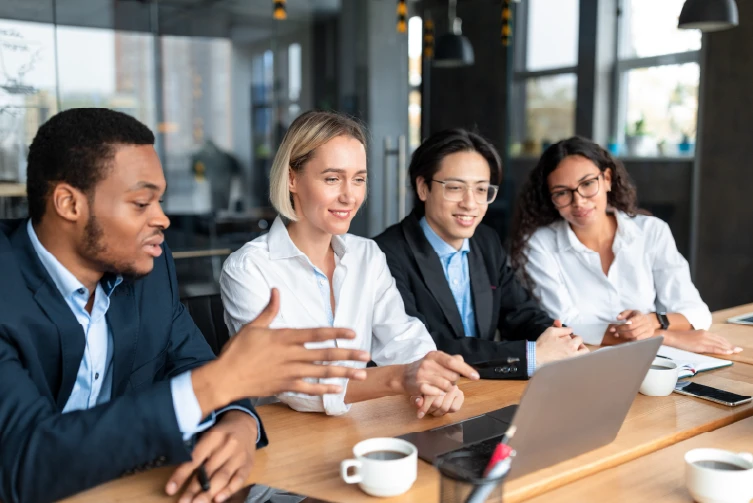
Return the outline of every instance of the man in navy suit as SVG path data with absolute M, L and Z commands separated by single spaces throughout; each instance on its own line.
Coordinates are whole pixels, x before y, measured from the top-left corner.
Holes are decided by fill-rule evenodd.
M 338 387 L 309 383 L 301 378 L 333 377 L 365 378 L 363 370 L 314 363 L 318 361 L 369 360 L 366 353 L 342 349 L 308 350 L 303 343 L 355 336 L 351 331 L 330 328 L 300 331 L 267 329 L 280 303 L 275 291 L 267 310 L 229 342 L 217 360 L 178 298 L 174 264 L 162 236 L 169 223 L 159 203 L 167 186 L 149 129 L 129 115 L 104 109 L 74 109 L 58 114 L 41 127 L 29 150 L 27 186 L 30 220 L 0 223 L 0 500 L 6 503 L 55 500 L 141 468 L 168 463 L 182 463 L 167 482 L 166 493 L 175 494 L 185 485 L 180 502 L 221 502 L 241 488 L 251 469 L 256 449 L 268 443 L 262 425 L 247 396 L 270 396 L 286 391 L 319 394 L 339 392 Z M 210 480 L 210 490 L 203 491 L 194 473 L 202 464 Z
M 519 281 L 507 262 L 507 254 L 493 229 L 480 224 L 490 204 L 495 200 L 502 175 L 501 161 L 493 145 L 478 134 L 462 129 L 449 129 L 432 134 L 413 154 L 409 170 L 416 206 L 411 214 L 374 239 L 384 253 L 406 307 L 406 312 L 424 322 L 440 350 L 462 355 L 467 362 L 478 367 L 482 379 L 528 379 L 539 365 L 589 351 L 578 336 L 571 337 L 572 330 L 551 319 Z

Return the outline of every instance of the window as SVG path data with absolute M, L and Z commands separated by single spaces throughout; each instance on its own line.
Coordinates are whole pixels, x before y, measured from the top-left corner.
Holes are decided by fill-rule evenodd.
M 579 0 L 526 0 L 518 5 L 516 12 L 516 25 L 517 29 L 514 60 L 513 104 L 511 154 L 537 155 L 550 143 L 574 134 L 577 80 L 579 13 Z
M 617 64 L 619 79 L 612 142 L 622 155 L 635 156 L 667 156 L 692 155 L 695 140 L 698 103 L 700 32 L 696 30 L 677 30 L 677 24 L 684 0 L 622 0 L 622 14 L 620 22 L 619 58 Z
M 418 16 L 414 16 L 409 19 L 408 26 L 409 73 L 409 107 L 408 111 L 409 121 L 409 145 L 411 151 L 415 150 L 421 143 L 421 102 L 422 98 L 421 93 L 422 76 L 423 29 L 423 20 Z

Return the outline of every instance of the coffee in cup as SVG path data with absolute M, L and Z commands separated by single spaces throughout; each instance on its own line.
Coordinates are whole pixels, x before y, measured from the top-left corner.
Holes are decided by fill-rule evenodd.
M 679 369 L 677 364 L 671 360 L 664 358 L 656 357 L 650 367 L 639 389 L 640 393 L 649 396 L 667 396 L 671 394 L 677 384 L 679 373 Z
M 344 481 L 349 484 L 357 483 L 364 492 L 373 496 L 387 497 L 400 495 L 409 490 L 417 478 L 417 450 L 414 445 L 404 440 L 395 438 L 373 438 L 357 443 L 353 449 L 354 459 L 344 460 L 341 464 L 341 475 Z
M 735 453 L 719 449 L 702 448 L 692 450 L 686 453 L 685 458 L 686 466 L 685 475 L 687 488 L 694 500 L 699 503 L 749 503 L 753 496 L 753 455 L 749 453 Z

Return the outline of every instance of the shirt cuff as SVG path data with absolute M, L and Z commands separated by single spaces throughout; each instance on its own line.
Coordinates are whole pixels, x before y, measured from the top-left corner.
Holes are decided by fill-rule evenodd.
M 180 431 L 183 435 L 184 440 L 190 439 L 192 435 L 206 429 L 214 424 L 215 420 L 215 413 L 213 412 L 203 424 L 201 421 L 201 409 L 193 389 L 190 370 L 172 379 L 170 383 L 174 409 Z
M 712 316 L 709 310 L 695 309 L 679 309 L 677 312 L 685 317 L 691 325 L 693 330 L 708 330 L 712 323 Z
M 212 412 L 203 422 L 201 416 L 201 409 L 193 389 L 190 370 L 170 380 L 171 390 L 174 409 L 179 427 L 185 441 L 189 440 L 194 435 L 210 428 L 216 423 L 217 416 L 230 410 L 237 410 L 245 412 L 253 417 L 257 425 L 257 444 L 261 438 L 261 426 L 259 418 L 248 409 L 235 405 L 231 405 Z
M 533 375 L 536 369 L 536 343 L 532 341 L 527 341 L 526 355 L 527 361 L 527 373 L 529 378 Z
M 352 404 L 345 404 L 345 397 L 347 393 L 348 379 L 338 378 L 324 378 L 319 380 L 323 384 L 334 384 L 342 386 L 342 391 L 337 394 L 328 394 L 323 396 L 323 405 L 325 413 L 332 416 L 342 415 L 346 413 L 350 410 Z

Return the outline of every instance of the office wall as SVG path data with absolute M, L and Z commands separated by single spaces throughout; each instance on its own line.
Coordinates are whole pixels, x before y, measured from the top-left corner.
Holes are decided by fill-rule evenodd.
M 702 70 L 701 109 L 701 124 L 698 132 L 699 154 L 698 246 L 697 251 L 696 284 L 712 310 L 753 301 L 753 202 L 751 189 L 753 185 L 753 145 L 751 127 L 753 120 L 753 108 L 750 104 L 753 83 L 753 3 L 748 0 L 738 0 L 740 26 L 733 29 L 706 35 L 704 39 L 705 52 Z
M 504 146 L 505 101 L 506 97 L 505 73 L 506 64 L 505 49 L 501 43 L 501 2 L 489 0 L 475 0 L 471 2 L 459 2 L 457 13 L 462 20 L 462 31 L 472 44 L 475 55 L 475 62 L 473 66 L 458 68 L 431 68 L 430 85 L 424 91 L 430 113 L 430 134 L 451 127 L 462 127 L 476 129 L 493 143 L 501 152 Z M 427 1 L 424 10 L 424 18 L 431 17 L 435 23 L 435 39 L 448 31 L 447 2 Z

